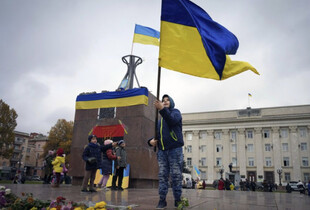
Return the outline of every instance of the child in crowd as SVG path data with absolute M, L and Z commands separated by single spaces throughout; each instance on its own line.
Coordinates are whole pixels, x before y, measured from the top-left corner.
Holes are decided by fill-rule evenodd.
M 116 181 L 118 177 L 118 190 L 123 190 L 122 185 L 124 169 L 126 168 L 127 164 L 127 157 L 125 147 L 125 142 L 124 140 L 120 140 L 118 143 L 118 147 L 116 149 L 116 153 L 117 159 L 115 162 L 116 173 L 115 174 L 113 177 L 112 182 L 112 190 L 117 190 L 116 185 Z
M 63 171 L 63 167 L 65 163 L 64 152 L 62 148 L 59 148 L 56 153 L 56 157 L 54 161 L 52 161 L 53 168 L 54 174 L 55 172 L 56 179 L 55 183 L 52 183 L 52 187 L 59 187 L 60 183 L 60 180 L 61 174 Z
M 104 154 L 103 152 L 102 170 L 102 174 L 103 176 L 99 184 L 99 186 L 103 187 L 106 191 L 107 190 L 106 186 L 107 180 L 108 182 L 109 177 L 112 173 L 112 161 L 117 159 L 117 156 L 114 154 L 112 149 L 108 149 Z M 104 141 L 104 145 L 107 145 L 112 143 L 114 142 L 110 139 L 108 139 Z
M 111 149 L 113 145 L 114 147 L 118 144 L 116 142 L 108 145 L 101 146 L 97 143 L 97 139 L 95 135 L 90 135 L 88 138 L 89 143 L 84 149 L 82 157 L 86 164 L 85 172 L 82 185 L 82 192 L 97 192 L 94 188 L 94 182 L 96 174 L 97 169 L 101 168 L 102 166 L 102 161 L 101 152 L 105 153 L 107 149 Z M 89 190 L 87 189 L 88 181 L 90 181 L 90 185 Z

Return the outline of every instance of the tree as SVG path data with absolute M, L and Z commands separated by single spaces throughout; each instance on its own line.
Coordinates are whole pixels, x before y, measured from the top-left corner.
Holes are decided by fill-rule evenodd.
M 9 105 L 7 105 L 4 101 L 0 99 L 0 157 L 2 157 L 8 159 L 11 157 L 14 149 L 12 146 L 14 142 L 15 137 L 14 130 L 17 125 L 16 119 L 18 116 L 16 112 L 13 108 L 11 110 Z
M 49 150 L 53 150 L 57 151 L 58 147 L 63 149 L 65 154 L 66 154 L 66 163 L 68 159 L 69 160 L 70 151 L 73 133 L 73 121 L 67 121 L 64 119 L 59 119 L 55 125 L 51 128 L 48 136 L 48 140 L 44 147 L 44 153 L 41 155 L 44 157 L 46 156 Z

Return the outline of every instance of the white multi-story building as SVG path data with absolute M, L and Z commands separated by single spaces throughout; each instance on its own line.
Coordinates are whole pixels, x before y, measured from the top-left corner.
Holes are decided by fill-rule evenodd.
M 184 149 L 184 159 L 188 168 L 192 170 L 192 175 L 196 177 L 194 166 L 200 170 L 200 179 L 206 179 L 207 183 L 211 183 L 215 180 L 221 177 L 220 173 L 222 168 L 224 178 L 234 179 L 238 181 L 242 178 L 246 178 L 255 181 L 261 181 L 265 180 L 274 182 L 279 184 L 280 180 L 279 172 L 281 171 L 281 182 L 284 183 L 291 180 L 297 181 L 300 180 L 308 182 L 310 178 L 310 105 L 301 105 L 297 106 L 277 107 L 239 110 L 217 111 L 212 112 L 186 113 L 182 114 L 183 119 Z M 229 164 L 232 164 L 232 171 L 230 173 Z

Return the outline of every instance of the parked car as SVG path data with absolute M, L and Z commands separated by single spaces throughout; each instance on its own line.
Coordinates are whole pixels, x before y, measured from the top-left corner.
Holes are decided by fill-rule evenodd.
M 290 181 L 289 184 L 291 187 L 292 191 L 300 191 L 300 188 L 298 188 L 297 183 L 299 182 L 295 181 Z
M 32 181 L 41 181 L 41 177 L 37 175 L 33 175 L 31 178 Z

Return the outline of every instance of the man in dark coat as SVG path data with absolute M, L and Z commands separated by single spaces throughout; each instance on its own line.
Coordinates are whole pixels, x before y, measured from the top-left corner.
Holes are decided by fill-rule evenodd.
M 94 182 L 97 170 L 98 169 L 102 167 L 101 160 L 102 162 L 102 157 L 101 152 L 106 152 L 106 150 L 116 146 L 117 143 L 115 142 L 111 144 L 107 145 L 101 146 L 97 143 L 97 139 L 95 135 L 90 135 L 88 138 L 89 143 L 84 150 L 83 153 L 82 157 L 86 164 L 85 172 L 82 185 L 82 192 L 97 192 L 94 188 Z M 89 190 L 87 190 L 88 181 L 90 181 L 90 185 Z

